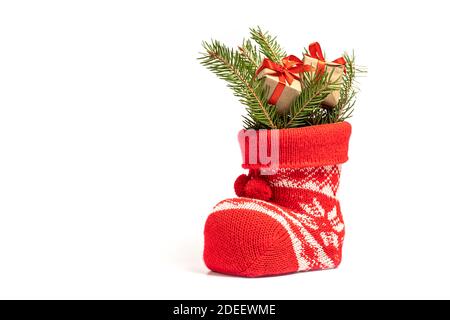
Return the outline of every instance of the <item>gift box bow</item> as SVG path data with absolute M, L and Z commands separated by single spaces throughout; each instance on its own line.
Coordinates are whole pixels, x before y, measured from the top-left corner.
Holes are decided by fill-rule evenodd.
M 320 73 L 324 73 L 325 69 L 326 63 L 320 44 L 318 42 L 314 42 L 309 45 L 309 54 L 306 54 L 310 57 L 318 60 L 317 67 L 317 72 Z M 344 66 L 344 73 L 346 73 L 346 67 L 345 69 L 346 61 L 343 57 L 339 57 L 331 62 Z
M 264 74 L 278 77 L 278 84 L 268 102 L 271 104 L 276 104 L 284 89 L 287 82 L 290 86 L 294 80 L 300 80 L 299 73 L 306 72 L 312 70 L 312 66 L 308 65 L 304 65 L 303 61 L 294 55 L 290 55 L 282 59 L 282 64 L 279 64 L 267 58 L 264 59 L 261 65 L 256 72 L 256 75 L 260 74 L 264 69 L 270 70 Z
M 256 73 L 257 75 L 265 69 L 271 70 L 265 75 L 278 76 L 280 83 L 286 84 L 286 82 L 291 85 L 294 79 L 299 80 L 299 74 L 302 72 L 310 71 L 312 66 L 304 65 L 302 60 L 292 54 L 282 59 L 282 63 L 281 65 L 267 58 L 265 58 Z

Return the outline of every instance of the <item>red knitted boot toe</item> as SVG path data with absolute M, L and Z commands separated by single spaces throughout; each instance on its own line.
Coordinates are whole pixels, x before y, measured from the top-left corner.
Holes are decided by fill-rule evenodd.
M 269 165 L 254 161 L 251 155 L 252 149 L 245 131 L 239 137 L 244 160 L 243 167 L 251 170 L 247 178 L 241 176 L 234 186 L 240 198 L 224 200 L 215 206 L 205 225 L 205 240 L 204 259 L 207 266 L 213 271 L 240 276 L 255 277 L 282 274 L 294 272 L 335 268 L 340 264 L 344 230 L 344 225 L 336 193 L 338 188 L 340 172 L 340 164 L 347 160 L 348 141 L 352 127 L 346 122 L 336 124 L 316 126 L 294 129 L 268 131 L 268 140 L 260 138 L 261 134 L 257 131 L 257 150 L 261 149 L 262 144 L 273 144 L 275 140 L 279 147 L 277 168 L 270 164 L 272 175 L 261 175 L 261 171 L 266 172 Z M 276 135 L 276 140 L 271 139 L 270 135 Z

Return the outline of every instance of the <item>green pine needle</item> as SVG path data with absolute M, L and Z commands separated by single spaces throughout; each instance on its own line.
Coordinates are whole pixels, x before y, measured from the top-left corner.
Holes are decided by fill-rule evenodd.
M 269 59 L 277 63 L 281 64 L 284 57 L 286 57 L 286 53 L 279 44 L 276 37 L 272 36 L 267 32 L 262 31 L 262 29 L 258 26 L 255 28 L 250 28 L 251 37 L 260 47 L 260 52 L 264 55 Z
M 356 96 L 358 92 L 356 77 L 365 72 L 362 68 L 356 67 L 354 54 L 350 55 L 345 54 L 346 66 L 346 72 L 342 77 L 341 81 L 331 82 L 332 73 L 325 72 L 321 75 L 309 72 L 303 74 L 301 81 L 303 90 L 291 105 L 289 111 L 285 113 L 279 113 L 276 107 L 268 103 L 268 89 L 265 85 L 264 79 L 258 80 L 256 73 L 264 57 L 281 64 L 281 60 L 287 55 L 278 43 L 276 38 L 256 27 L 250 29 L 251 40 L 245 39 L 237 50 L 231 49 L 218 41 L 203 42 L 204 51 L 199 58 L 201 64 L 227 82 L 228 87 L 232 89 L 234 94 L 245 107 L 247 114 L 242 117 L 245 129 L 271 129 L 294 128 L 320 124 L 341 122 L 351 117 L 354 109 Z M 324 99 L 335 90 L 340 90 L 340 98 L 336 106 L 332 107 L 323 106 Z
M 295 99 L 290 108 L 288 116 L 284 126 L 286 128 L 292 128 L 306 126 L 313 120 L 313 115 L 319 110 L 323 108 L 322 103 L 328 95 L 334 91 L 339 89 L 337 82 L 331 82 L 331 77 L 332 73 L 325 73 L 322 75 L 317 75 L 314 73 L 305 73 L 303 77 L 304 87 L 299 96 Z
M 244 40 L 242 44 L 239 48 L 239 50 L 243 58 L 247 65 L 247 68 L 255 74 L 257 70 L 260 66 L 262 62 L 262 58 L 257 47 L 253 44 L 251 40 L 245 39 Z
M 220 78 L 226 81 L 234 93 L 246 107 L 249 113 L 249 117 L 244 122 L 248 125 L 265 127 L 271 129 L 276 129 L 275 120 L 277 116 L 275 107 L 268 104 L 265 98 L 265 91 L 260 82 L 255 79 L 253 66 L 250 68 L 247 60 L 237 51 L 230 49 L 218 41 L 213 40 L 210 42 L 203 42 L 203 46 L 206 52 L 199 58 L 201 63 Z
M 340 87 L 340 98 L 336 106 L 324 112 L 321 123 L 330 123 L 341 122 L 345 121 L 351 117 L 353 113 L 354 108 L 356 101 L 356 97 L 359 90 L 356 79 L 357 77 L 366 72 L 364 68 L 357 67 L 355 64 L 355 57 L 353 52 L 350 56 L 348 53 L 344 54 L 344 58 L 346 61 L 346 71 L 342 78 L 342 83 Z

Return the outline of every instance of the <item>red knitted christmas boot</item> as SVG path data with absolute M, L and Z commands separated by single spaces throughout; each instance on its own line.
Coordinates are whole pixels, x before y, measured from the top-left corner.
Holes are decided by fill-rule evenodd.
M 350 124 L 341 123 L 282 130 L 252 131 L 257 134 L 253 137 L 244 130 L 240 135 L 240 143 L 243 156 L 243 168 L 250 169 L 249 176 L 242 175 L 236 180 L 235 189 L 239 198 L 227 199 L 217 204 L 207 220 L 204 233 L 205 237 L 204 260 L 209 269 L 222 273 L 250 277 L 274 275 L 303 271 L 335 268 L 340 264 L 344 232 L 344 225 L 336 193 L 339 185 L 340 165 L 347 160 L 348 143 L 351 131 Z M 268 163 L 265 158 L 253 153 L 270 150 L 275 161 Z

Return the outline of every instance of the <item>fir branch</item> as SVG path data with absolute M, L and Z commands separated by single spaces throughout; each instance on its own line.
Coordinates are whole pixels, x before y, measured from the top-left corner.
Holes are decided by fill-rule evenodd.
M 253 44 L 251 40 L 247 39 L 244 39 L 242 45 L 238 48 L 243 58 L 247 64 L 249 69 L 254 71 L 255 74 L 257 70 L 261 64 L 262 60 L 262 58 L 259 52 L 257 47 Z
M 228 87 L 232 89 L 234 94 L 245 107 L 247 114 L 243 116 L 244 128 L 249 129 L 275 129 L 300 127 L 345 121 L 351 116 L 355 105 L 355 99 L 358 91 L 356 77 L 365 70 L 355 66 L 355 56 L 344 54 L 347 72 L 338 80 L 331 82 L 332 71 L 322 75 L 314 73 L 305 73 L 301 81 L 303 90 L 290 106 L 289 113 L 278 113 L 276 106 L 270 105 L 267 100 L 268 87 L 266 87 L 264 79 L 256 79 L 255 74 L 262 61 L 263 55 L 273 61 L 281 64 L 286 54 L 274 37 L 258 28 L 250 28 L 251 40 L 245 38 L 238 50 L 231 49 L 217 41 L 203 42 L 204 51 L 199 59 L 202 65 L 227 82 Z M 340 89 L 340 99 L 335 107 L 325 107 L 322 103 L 330 93 Z
M 300 94 L 294 101 L 290 107 L 288 119 L 284 126 L 286 128 L 290 128 L 306 126 L 312 121 L 313 121 L 318 110 L 322 109 L 322 103 L 328 95 L 339 88 L 337 82 L 331 82 L 332 73 L 325 73 L 322 75 L 318 75 L 314 73 L 304 73 L 303 80 L 305 85 Z
M 355 103 L 355 99 L 357 94 L 359 90 L 356 84 L 356 77 L 362 73 L 365 73 L 365 70 L 361 68 L 357 68 L 355 65 L 355 57 L 353 52 L 352 55 L 344 54 L 344 58 L 346 61 L 346 73 L 343 75 L 341 88 L 340 91 L 340 98 L 337 105 L 331 110 L 330 115 L 330 121 L 335 122 L 340 122 L 344 121 L 352 116 L 353 111 Z
M 275 106 L 267 104 L 267 98 L 268 89 L 265 84 L 264 80 L 256 80 L 253 84 L 254 93 L 259 99 L 262 103 L 263 107 L 258 104 L 257 105 L 255 100 L 249 100 L 244 103 L 246 106 L 246 110 L 248 114 L 246 123 L 244 121 L 245 129 L 275 129 L 280 128 L 280 116 Z M 270 123 L 266 120 L 267 118 L 270 118 Z
M 265 55 L 269 59 L 280 64 L 282 63 L 282 59 L 286 56 L 286 52 L 282 49 L 278 42 L 276 37 L 272 36 L 267 32 L 262 31 L 259 26 L 255 28 L 250 28 L 251 37 L 260 47 L 260 52 Z
M 272 129 L 276 129 L 275 120 L 277 116 L 276 109 L 268 104 L 265 98 L 265 89 L 259 82 L 254 79 L 254 73 L 253 68 L 249 68 L 248 64 L 241 54 L 237 51 L 230 49 L 218 41 L 213 40 L 209 43 L 203 41 L 203 46 L 206 51 L 199 59 L 204 66 L 214 73 L 220 78 L 228 82 L 228 86 L 232 89 L 234 93 L 246 107 L 249 114 L 244 123 L 253 126 L 260 126 Z

